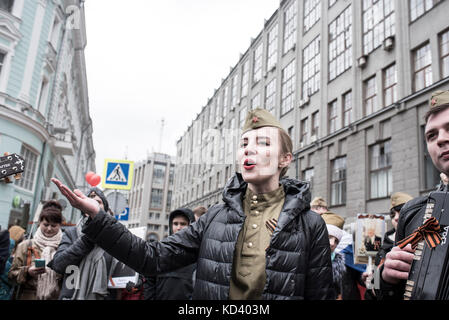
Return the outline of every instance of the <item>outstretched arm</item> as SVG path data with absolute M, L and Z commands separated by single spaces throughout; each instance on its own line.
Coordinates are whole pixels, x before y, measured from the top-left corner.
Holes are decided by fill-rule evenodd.
M 100 209 L 98 202 L 93 199 L 89 198 L 83 194 L 80 190 L 76 189 L 72 192 L 68 187 L 61 183 L 58 179 L 52 178 L 51 181 L 57 186 L 60 191 L 67 199 L 73 207 L 78 209 L 87 214 L 92 218 L 99 213 Z

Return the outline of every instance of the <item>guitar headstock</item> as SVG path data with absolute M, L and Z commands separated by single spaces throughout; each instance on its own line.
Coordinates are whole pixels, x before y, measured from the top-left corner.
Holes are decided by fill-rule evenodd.
M 14 153 L 14 154 L 5 153 L 4 156 L 0 157 L 0 180 L 4 179 L 6 183 L 10 183 L 13 181 L 8 177 L 14 175 L 15 179 L 17 180 L 21 178 L 21 174 L 25 168 L 25 161 L 23 157 Z

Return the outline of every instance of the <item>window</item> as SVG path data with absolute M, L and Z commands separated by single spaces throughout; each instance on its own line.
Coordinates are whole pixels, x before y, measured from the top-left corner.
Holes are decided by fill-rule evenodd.
M 174 172 L 175 168 L 172 164 L 169 169 L 169 184 L 172 185 L 174 181 Z
M 259 108 L 261 107 L 260 100 L 260 94 L 258 93 L 252 98 L 251 103 L 251 109 Z
M 276 103 L 276 79 L 272 79 L 268 84 L 266 87 L 265 94 L 265 108 L 272 113 L 273 113 Z
M 301 129 L 300 140 L 301 146 L 305 146 L 308 142 L 308 118 L 304 118 L 306 119 L 301 120 Z
M 302 171 L 302 180 L 305 181 L 309 182 L 310 186 L 310 190 L 312 190 L 313 184 L 314 169 L 313 168 L 309 168 Z
M 331 205 L 342 205 L 346 203 L 346 157 L 342 157 L 331 161 Z
M 297 4 L 295 0 L 284 12 L 284 39 L 283 54 L 287 53 L 290 49 L 294 47 L 296 43 L 296 37 L 297 15 Z
M 427 149 L 427 145 L 425 135 L 425 126 L 421 126 L 421 136 L 423 143 L 423 153 L 424 175 L 424 190 L 430 190 L 435 189 L 440 182 L 440 173 L 435 167 L 429 154 Z
M 276 24 L 271 30 L 268 34 L 268 44 L 267 65 L 267 70 L 269 71 L 275 66 L 277 62 L 278 50 L 278 24 Z
M 14 0 L 1 0 L 0 3 L 0 10 L 4 10 L 10 13 L 11 13 L 14 5 Z
M 239 115 L 239 127 L 240 129 L 243 128 L 244 123 L 246 118 L 247 108 L 248 107 L 244 107 L 240 110 Z
M 376 81 L 376 77 L 374 76 L 364 82 L 364 96 L 365 116 L 369 115 L 376 111 L 377 111 L 377 98 L 376 94 L 377 90 Z
M 36 106 L 41 114 L 44 114 L 45 112 L 45 106 L 47 101 L 48 89 L 48 81 L 45 77 L 42 81 L 41 86 L 39 97 L 39 99 Z
M 220 172 L 221 171 L 217 172 L 216 177 L 216 189 L 217 189 L 219 188 L 221 184 L 220 176 Z
M 235 107 L 237 104 L 237 98 L 238 80 L 238 75 L 235 75 L 232 80 L 231 97 L 231 107 Z
M 410 18 L 412 22 L 421 16 L 426 12 L 432 9 L 440 0 L 410 0 Z
M 302 92 L 303 98 L 310 96 L 319 90 L 320 84 L 320 36 L 318 36 L 304 49 L 303 54 L 303 88 Z
M 368 54 L 380 46 L 381 46 L 385 38 L 395 35 L 395 24 L 394 1 L 388 0 L 363 0 L 363 50 L 364 54 Z
M 329 24 L 329 82 L 353 66 L 352 65 L 352 17 L 351 6 L 349 6 L 333 21 Z
M 166 209 L 168 211 L 169 211 L 171 207 L 172 196 L 172 192 L 170 189 L 167 194 Z
M 242 82 L 241 93 L 241 97 L 245 97 L 248 93 L 249 72 L 249 60 L 248 60 L 244 62 L 242 69 Z
M 16 181 L 17 186 L 21 188 L 25 189 L 29 191 L 33 191 L 34 187 L 36 172 L 37 167 L 38 155 L 34 152 L 28 148 L 26 146 L 22 145 L 20 154 L 24 159 L 26 163 L 26 168 L 22 174 L 22 178 Z
M 321 14 L 321 0 L 304 0 L 304 33 L 305 33 L 309 30 L 319 21 Z
M 211 102 L 209 106 L 210 113 L 209 114 L 209 126 L 210 128 L 213 127 L 213 126 L 215 122 L 215 107 L 213 102 Z
M 343 126 L 345 127 L 349 125 L 352 121 L 352 93 L 350 90 L 349 92 L 343 95 Z
M 413 55 L 414 57 L 414 80 L 415 92 L 427 87 L 431 85 L 432 83 L 431 53 L 430 44 L 426 44 L 421 47 L 415 50 Z
M 370 164 L 370 198 L 373 199 L 378 198 L 387 197 L 391 194 L 393 185 L 392 180 L 392 170 L 391 157 L 392 153 L 391 148 L 391 141 L 387 141 L 374 145 L 369 148 Z
M 256 83 L 261 80 L 262 74 L 262 60 L 263 46 L 263 42 L 260 42 L 256 48 L 254 52 L 253 69 L 253 83 Z
M 440 35 L 440 44 L 441 74 L 442 78 L 448 77 L 449 75 L 449 31 L 447 31 Z
M 162 185 L 164 184 L 165 176 L 166 165 L 162 164 L 155 163 L 154 165 L 153 172 L 153 184 L 157 184 Z
M 295 60 L 292 60 L 282 71 L 282 81 L 281 94 L 282 92 L 281 99 L 281 116 L 285 114 L 289 111 L 293 109 L 294 105 L 294 97 L 296 80 L 295 73 L 296 73 Z
M 294 140 L 294 127 L 292 126 L 290 127 L 289 127 L 287 132 L 293 142 Z
M 0 52 L 0 75 L 3 68 L 4 61 L 6 54 L 2 52 Z
M 384 75 L 384 100 L 385 106 L 388 106 L 397 101 L 397 78 L 396 65 L 394 64 L 384 69 L 383 73 Z
M 319 111 L 317 111 L 313 113 L 311 119 L 312 119 L 311 136 L 313 136 L 318 137 L 319 131 Z
M 337 100 L 332 101 L 334 102 L 329 103 L 328 108 L 328 133 L 330 134 L 334 132 L 338 129 L 337 127 L 338 121 L 337 104 Z
M 226 85 L 224 90 L 223 97 L 223 103 L 222 116 L 225 117 L 227 115 L 228 111 L 228 104 L 229 98 L 228 100 L 229 92 L 229 87 L 230 86 Z

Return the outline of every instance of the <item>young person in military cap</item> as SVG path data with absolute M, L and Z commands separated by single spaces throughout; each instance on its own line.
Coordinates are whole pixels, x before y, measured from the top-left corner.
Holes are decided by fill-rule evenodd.
M 267 110 L 255 109 L 248 113 L 242 132 L 238 154 L 239 172 L 229 179 L 223 191 L 223 204 L 213 206 L 194 223 L 159 242 L 146 242 L 131 234 L 122 224 L 118 223 L 78 190 L 72 191 L 55 179 L 53 181 L 74 207 L 79 208 L 91 216 L 82 230 L 89 238 L 115 257 L 124 262 L 139 273 L 149 276 L 174 270 L 197 261 L 197 271 L 193 299 L 333 299 L 331 255 L 326 225 L 321 217 L 310 210 L 310 192 L 308 183 L 284 177 L 292 160 L 292 141 L 280 124 Z
M 449 176 L 449 91 L 436 91 L 432 95 L 429 101 L 429 109 L 425 116 L 425 140 L 429 154 L 436 169 L 447 176 Z M 410 244 L 401 249 L 398 245 L 394 246 L 390 252 L 386 254 L 385 261 L 380 268 L 381 275 L 380 284 L 381 293 L 383 298 L 402 299 L 405 288 L 405 283 L 408 278 L 414 251 Z M 422 225 L 423 218 L 428 196 L 422 196 L 409 201 L 405 204 L 401 210 L 396 233 L 395 244 L 405 238 Z M 441 182 L 439 189 L 448 188 L 445 184 Z

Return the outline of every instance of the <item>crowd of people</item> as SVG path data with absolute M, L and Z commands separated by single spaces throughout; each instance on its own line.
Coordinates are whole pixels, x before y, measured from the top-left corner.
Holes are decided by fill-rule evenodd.
M 292 160 L 292 140 L 277 120 L 266 110 L 256 109 L 248 112 L 242 131 L 238 153 L 239 172 L 228 180 L 223 191 L 223 202 L 208 209 L 201 207 L 193 209 L 179 208 L 169 214 L 170 236 L 160 241 L 147 241 L 134 235 L 112 215 L 106 198 L 100 189 L 94 187 L 85 195 L 78 190 L 71 190 L 56 179 L 51 179 L 73 207 L 82 211 L 83 217 L 76 226 L 61 230 L 62 209 L 57 201 L 46 201 L 39 218 L 39 226 L 32 238 L 27 239 L 24 229 L 13 225 L 8 232 L 0 232 L 1 253 L 3 257 L 0 266 L 0 299 L 137 300 L 186 300 L 195 299 L 244 300 L 249 299 L 364 300 L 401 299 L 413 258 L 414 249 L 410 244 L 398 246 L 399 242 L 420 226 L 428 196 L 414 197 L 399 190 L 391 195 L 389 208 L 392 228 L 386 232 L 383 240 L 371 234 L 366 245 L 377 252 L 373 270 L 365 264 L 354 264 L 354 236 L 344 230 L 345 218 L 331 211 L 323 197 L 316 197 L 312 200 L 308 182 L 284 177 Z M 429 100 L 429 111 L 426 115 L 425 137 L 429 153 L 435 166 L 442 175 L 439 190 L 447 190 L 449 171 L 449 91 L 436 91 Z M 107 286 L 113 270 L 124 263 L 139 274 L 136 283 L 130 282 L 125 289 L 112 289 Z M 378 274 L 379 286 L 374 285 L 374 273 Z M 73 277 L 73 265 L 78 270 L 77 277 Z M 37 265 L 41 259 L 47 262 L 44 266 Z

